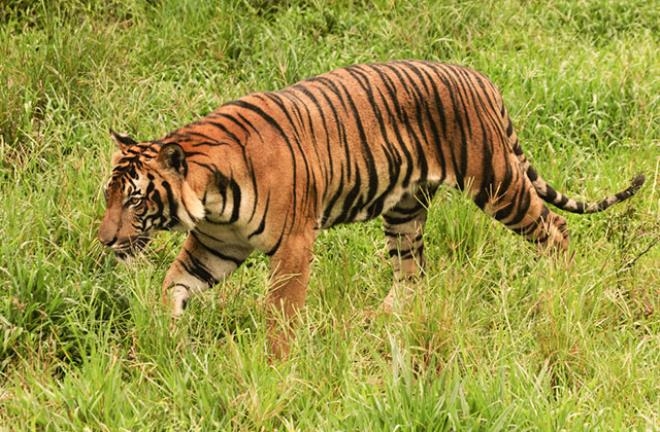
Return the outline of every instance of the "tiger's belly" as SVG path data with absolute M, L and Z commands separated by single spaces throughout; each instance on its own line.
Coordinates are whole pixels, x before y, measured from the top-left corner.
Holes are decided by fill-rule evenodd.
M 377 217 L 395 207 L 407 197 L 415 194 L 419 188 L 419 181 L 406 187 L 398 185 L 388 191 L 379 191 L 374 199 L 368 201 L 364 196 L 359 195 L 354 199 L 347 195 L 336 201 L 335 204 L 330 206 L 327 204 L 322 215 L 317 219 L 317 226 L 324 229 L 340 224 L 366 221 Z

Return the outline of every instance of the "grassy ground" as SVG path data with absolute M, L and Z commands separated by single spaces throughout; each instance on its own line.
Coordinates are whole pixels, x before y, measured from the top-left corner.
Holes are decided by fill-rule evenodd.
M 22 0 L 0 4 L 0 430 L 658 430 L 660 423 L 660 220 L 659 9 L 648 0 L 514 1 L 297 1 L 237 0 L 216 2 L 164 0 L 44 1 Z M 103 205 L 101 186 L 109 172 L 109 127 L 146 139 L 158 137 L 226 101 L 254 90 L 272 89 L 341 65 L 397 58 L 419 58 L 464 63 L 487 73 L 503 91 L 527 153 L 542 174 L 560 188 L 578 196 L 598 198 L 625 185 L 635 173 L 645 172 L 648 183 L 634 199 L 603 214 L 584 217 L 569 215 L 574 262 L 536 256 L 532 247 L 483 215 L 457 192 L 441 191 L 434 202 L 427 234 L 429 273 L 413 303 L 399 316 L 366 321 L 367 311 L 376 307 L 389 289 L 390 277 L 379 222 L 337 228 L 320 236 L 305 321 L 290 360 L 270 366 L 266 360 L 262 305 L 267 275 L 266 258 L 256 255 L 225 284 L 194 300 L 178 331 L 170 332 L 168 318 L 159 305 L 159 284 L 182 238 L 162 234 L 144 258 L 133 266 L 120 266 L 94 239 Z

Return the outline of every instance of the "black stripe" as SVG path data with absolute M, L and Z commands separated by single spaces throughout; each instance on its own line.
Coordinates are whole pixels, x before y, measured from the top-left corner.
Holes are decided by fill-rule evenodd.
M 187 140 L 192 140 L 193 137 L 200 138 L 205 142 L 211 143 L 220 144 L 215 138 L 205 134 L 197 130 L 191 129 L 185 129 L 182 131 L 183 137 Z M 198 144 L 193 144 L 194 147 Z M 194 125 L 197 126 L 197 124 Z
M 439 79 L 446 87 L 451 100 L 453 118 L 460 133 L 460 144 L 462 149 L 467 148 L 467 138 L 461 115 L 462 111 L 456 97 L 456 90 L 453 86 L 451 81 L 448 79 L 446 71 L 438 69 L 436 73 Z M 456 186 L 461 191 L 464 187 L 464 177 L 465 173 L 461 170 L 462 163 L 459 164 L 458 157 L 462 155 L 457 155 L 457 146 L 453 142 L 448 145 L 450 151 L 453 173 L 456 179 Z
M 197 230 L 190 233 L 195 238 L 197 242 L 201 247 L 212 255 L 224 261 L 230 262 L 236 265 L 236 267 L 240 266 L 244 260 L 239 258 L 228 255 L 221 252 L 208 246 L 199 238 L 198 234 L 200 233 L 206 236 L 206 234 Z
M 239 186 L 236 181 L 232 178 L 229 182 L 228 186 L 232 193 L 233 205 L 232 209 L 232 213 L 228 223 L 234 223 L 238 220 L 239 216 L 240 207 L 241 201 L 241 190 Z
M 493 187 L 494 177 L 492 155 L 492 146 L 496 144 L 495 137 L 489 136 L 487 127 L 482 116 L 483 110 L 479 109 L 481 105 L 479 101 L 479 93 L 473 85 L 469 85 L 466 91 L 470 99 L 475 110 L 475 116 L 482 132 L 482 140 L 481 144 L 482 148 L 480 161 L 482 164 L 480 178 L 479 190 L 478 194 L 474 197 L 474 201 L 479 208 L 483 209 L 490 196 Z M 486 90 L 482 86 L 482 92 Z M 466 81 L 470 76 L 466 77 Z
M 398 96 L 396 94 L 396 86 L 391 77 L 373 64 L 372 68 L 380 77 L 383 83 L 389 99 L 384 95 L 380 88 L 377 88 L 379 95 L 383 101 L 383 105 L 387 112 L 389 121 L 393 125 L 398 125 L 405 117 L 403 109 L 400 104 Z M 404 140 L 398 127 L 393 126 L 389 129 L 394 132 L 398 144 L 396 153 L 398 158 L 397 163 L 402 164 L 398 151 L 402 152 L 405 159 L 405 173 L 401 183 L 404 188 L 408 187 L 413 170 L 413 158 L 405 140 Z M 396 112 L 396 119 L 392 109 Z
M 299 106 L 304 110 L 305 116 L 309 131 L 311 134 L 311 140 L 306 136 L 306 142 L 312 149 L 316 157 L 316 160 L 311 162 L 313 166 L 318 166 L 321 170 L 325 186 L 328 182 L 327 164 L 321 163 L 325 158 L 319 153 L 319 149 L 317 145 L 317 132 L 314 119 L 310 111 L 310 105 L 308 101 L 302 99 L 299 93 L 308 94 L 304 92 L 294 92 L 291 90 L 283 93 L 294 105 L 296 111 L 300 112 Z M 316 183 L 315 180 L 312 184 L 312 192 L 316 194 Z M 325 120 L 322 113 L 319 114 L 325 123 Z M 327 135 L 327 130 L 324 124 L 324 130 Z M 309 154 L 304 157 L 309 158 Z M 304 122 L 301 120 L 304 128 Z M 315 104 L 317 109 L 318 109 L 318 105 Z
M 415 118 L 422 134 L 424 131 L 423 122 L 421 118 L 421 110 L 420 106 L 424 103 L 418 87 L 404 70 L 393 65 L 386 64 L 382 65 L 393 72 L 401 85 L 401 87 L 407 91 L 415 101 Z M 411 141 L 414 145 L 416 150 L 415 155 L 415 159 L 420 169 L 422 181 L 426 179 L 428 171 L 428 165 L 425 157 L 425 153 L 418 135 L 411 124 L 411 120 L 405 110 L 401 109 L 401 123 L 404 127 Z M 405 74 L 408 79 L 404 79 Z M 412 86 L 412 92 L 409 90 Z
M 218 171 L 215 165 L 213 165 L 198 161 L 194 160 L 190 160 L 190 163 L 195 164 L 209 171 L 210 173 L 214 174 Z
M 184 248 L 183 251 L 184 251 L 189 262 L 187 263 L 182 260 L 180 262 L 185 270 L 191 275 L 204 282 L 210 287 L 214 286 L 218 281 L 213 275 L 209 269 L 197 258 L 189 251 Z
M 410 64 L 411 69 L 419 78 L 426 90 L 427 97 L 431 96 L 432 89 L 434 102 L 442 125 L 442 132 L 445 138 L 447 133 L 446 128 L 446 119 L 442 102 L 438 94 L 438 90 L 434 81 L 423 67 L 418 68 Z M 436 124 L 436 120 L 431 112 L 429 100 L 426 100 L 424 105 L 431 131 L 433 142 L 436 148 L 436 157 L 440 164 L 441 172 L 440 183 L 444 180 L 446 169 L 446 165 L 441 143 L 440 133 Z
M 328 192 L 328 185 L 334 170 L 328 124 L 327 125 L 326 113 L 319 101 L 312 91 L 305 85 L 298 85 L 293 87 L 309 98 L 317 111 L 317 115 L 321 120 L 322 128 L 325 135 L 325 143 L 327 151 L 325 159 L 319 155 L 319 162 L 326 162 L 320 164 L 323 167 L 324 175 L 323 195 L 321 198 L 323 202 L 326 200 Z M 331 110 L 334 110 L 332 103 L 328 101 Z M 310 115 L 309 123 L 312 123 L 311 115 L 308 109 L 308 115 Z M 315 144 L 315 150 L 318 156 L 318 150 Z M 316 90 L 322 92 L 320 89 Z
M 346 181 L 351 182 L 353 174 L 351 156 L 351 149 L 348 143 L 346 128 L 344 124 L 343 118 L 335 107 L 330 98 L 322 90 L 321 92 L 328 102 L 335 117 L 335 124 L 338 129 L 339 138 L 338 140 L 343 149 L 344 158 L 339 161 L 347 163 L 344 171 L 342 162 L 340 169 L 343 179 L 345 171 L 346 175 Z M 319 77 L 316 82 L 328 89 L 331 93 L 337 97 L 344 111 L 344 114 L 347 114 L 347 109 L 346 102 L 342 93 L 332 80 L 325 77 Z M 330 148 L 328 149 L 330 156 L 334 153 Z
M 413 257 L 413 250 L 411 249 L 407 249 L 401 250 L 394 248 L 395 249 L 390 249 L 388 252 L 389 257 L 392 258 L 396 256 L 401 259 L 409 259 Z
M 296 158 L 293 152 L 293 148 L 288 136 L 277 121 L 269 114 L 265 112 L 262 108 L 249 102 L 242 100 L 239 100 L 228 103 L 227 105 L 234 105 L 253 112 L 261 117 L 280 134 L 291 151 L 291 157 L 292 169 L 291 175 L 294 180 L 294 192 L 295 192 L 295 181 L 297 177 L 297 173 Z M 294 213 L 291 218 L 295 220 L 295 214 L 297 207 L 297 194 L 293 193 L 292 196 L 292 206 Z
M 301 140 L 302 135 L 290 114 L 289 110 L 296 105 L 290 104 L 291 106 L 287 107 L 284 103 L 281 98 L 284 94 L 266 93 L 257 96 L 267 98 L 277 105 L 280 110 L 287 120 L 293 130 L 293 141 L 296 145 L 297 151 L 290 145 L 289 146 L 291 153 L 292 159 L 296 160 L 296 155 L 299 155 L 304 165 L 306 178 L 304 179 L 298 179 L 295 175 L 293 178 L 293 192 L 294 197 L 297 195 L 296 190 L 297 181 L 300 180 L 304 187 L 304 193 L 302 193 L 302 207 L 311 195 L 309 190 L 311 185 L 313 185 L 313 173 L 309 165 Z M 286 144 L 290 144 L 289 140 Z M 295 203 L 294 205 L 294 212 L 295 210 Z
M 401 215 L 400 217 L 394 216 L 388 213 L 382 215 L 385 222 L 390 225 L 399 225 L 403 224 L 408 223 L 417 217 L 419 213 L 415 213 L 408 215 Z
M 526 215 L 528 211 L 531 204 L 531 194 L 528 190 L 521 186 L 519 191 L 515 198 L 514 203 L 514 207 L 516 211 L 515 217 L 511 221 L 507 222 L 507 226 L 511 226 L 516 225 L 521 222 Z
M 203 124 L 208 124 L 220 130 L 226 134 L 232 140 L 237 143 L 242 144 L 242 140 L 231 131 L 223 124 L 209 119 Z
M 465 81 L 456 67 L 448 66 L 448 67 L 452 72 L 452 76 L 454 83 L 455 94 L 460 98 L 460 103 L 461 109 L 456 117 L 458 119 L 462 119 L 465 121 L 459 121 L 459 126 L 462 130 L 461 135 L 462 135 L 460 159 L 460 171 L 463 178 L 467 173 L 467 168 L 469 157 L 469 143 L 472 142 L 472 133 L 474 129 L 471 123 L 469 112 L 471 106 L 467 100 L 468 92 Z M 465 185 L 463 184 L 462 189 Z
M 191 144 L 192 147 L 195 148 L 204 146 L 209 147 L 219 147 L 228 145 L 227 143 L 215 141 L 198 141 Z
M 163 181 L 162 186 L 166 191 L 169 210 L 169 216 L 170 220 L 165 228 L 169 229 L 179 224 L 180 222 L 177 213 L 177 206 L 172 189 L 170 185 L 167 181 Z
M 220 117 L 225 118 L 233 123 L 237 126 L 246 134 L 246 138 L 250 136 L 251 132 L 244 126 L 242 122 L 232 115 L 224 112 L 219 112 L 214 116 L 216 117 Z
M 263 141 L 263 137 L 260 130 L 241 113 L 239 112 L 238 111 L 237 115 L 241 121 L 256 133 L 259 138 Z M 250 134 L 248 131 L 248 135 Z
M 257 236 L 263 233 L 265 229 L 266 221 L 268 214 L 270 198 L 270 194 L 266 197 L 266 202 L 261 220 L 258 227 L 253 232 L 249 234 L 247 238 L 250 239 L 255 236 Z
M 400 170 L 400 157 L 395 152 L 388 141 L 387 130 L 383 116 L 378 103 L 375 98 L 371 81 L 364 71 L 356 67 L 349 71 L 365 92 L 370 103 L 371 110 L 378 124 L 381 135 L 380 140 L 386 144 L 382 146 L 388 165 L 388 173 L 389 175 L 388 184 L 384 192 L 380 194 L 378 198 L 375 197 L 375 190 L 367 195 L 363 207 L 369 203 L 371 204 L 367 211 L 371 218 L 383 211 L 382 210 L 384 198 L 393 190 L 397 183 Z M 374 145 L 375 137 L 370 137 L 372 140 L 372 145 Z M 378 178 L 378 175 L 373 176 Z

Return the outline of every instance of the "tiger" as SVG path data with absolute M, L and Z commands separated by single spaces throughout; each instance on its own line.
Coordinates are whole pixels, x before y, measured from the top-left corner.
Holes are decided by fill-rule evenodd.
M 431 198 L 442 184 L 461 190 L 483 211 L 542 250 L 566 251 L 570 240 L 565 219 L 547 206 L 578 214 L 600 212 L 633 196 L 644 183 L 644 175 L 637 175 L 626 189 L 596 202 L 580 202 L 554 189 L 535 169 L 524 154 L 500 92 L 486 76 L 465 66 L 413 60 L 347 66 L 304 80 L 278 91 L 257 92 L 225 103 L 211 113 L 156 140 L 138 141 L 127 135 L 109 131 L 118 148 L 112 158 L 112 174 L 104 189 L 106 208 L 98 233 L 100 242 L 113 250 L 119 259 L 128 259 L 144 248 L 155 231 L 176 230 L 188 233 L 180 252 L 167 271 L 162 286 L 163 300 L 176 318 L 182 314 L 191 296 L 222 282 L 256 250 L 269 258 L 270 274 L 265 306 L 269 352 L 280 358 L 289 354 L 297 315 L 305 303 L 315 240 L 321 230 L 340 224 L 369 220 L 380 216 L 395 280 L 416 280 L 424 271 L 424 229 Z

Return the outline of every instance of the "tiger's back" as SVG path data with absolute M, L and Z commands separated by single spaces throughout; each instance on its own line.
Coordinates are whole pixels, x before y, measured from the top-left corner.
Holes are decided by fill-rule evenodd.
M 421 188 L 434 189 L 442 183 L 465 189 L 466 178 L 471 187 L 485 189 L 478 179 L 490 180 L 492 170 L 510 169 L 512 154 L 506 131 L 508 119 L 499 94 L 491 83 L 480 74 L 462 67 L 419 62 L 396 63 L 352 66 L 309 79 L 278 92 L 253 94 L 226 104 L 204 120 L 220 129 L 232 130 L 243 144 L 255 178 L 270 179 L 276 161 L 277 181 L 263 181 L 255 185 L 257 196 L 265 197 L 273 185 L 282 201 L 291 204 L 289 214 L 293 220 L 300 213 L 315 217 L 319 227 L 373 218 L 394 207 L 407 195 L 414 194 Z M 184 127 L 174 138 L 179 141 L 186 132 Z M 191 126 L 192 131 L 200 127 L 199 123 Z M 280 188 L 283 182 L 291 188 Z

